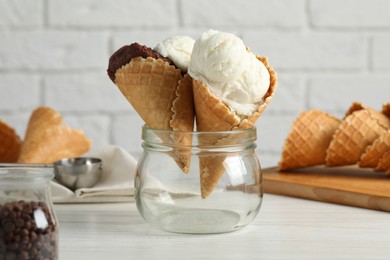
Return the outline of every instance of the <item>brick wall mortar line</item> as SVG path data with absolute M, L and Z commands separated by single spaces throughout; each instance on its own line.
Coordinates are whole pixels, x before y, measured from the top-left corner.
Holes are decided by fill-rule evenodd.
M 44 105 L 46 104 L 45 95 L 46 91 L 46 87 L 44 79 L 45 78 L 41 76 L 43 75 L 39 75 L 40 79 L 39 80 L 39 103 Z
M 372 71 L 373 73 L 373 35 L 372 37 L 371 35 L 366 37 L 367 51 L 366 60 L 367 58 L 367 71 L 371 73 Z
M 49 28 L 49 1 L 51 0 L 42 0 L 44 1 L 43 4 L 43 27 L 45 28 Z
M 303 31 L 305 32 L 309 32 L 313 31 L 313 27 L 311 21 L 310 5 L 310 1 L 309 0 L 305 0 L 304 7 L 304 22 Z
M 178 27 L 180 28 L 184 27 L 183 15 L 182 8 L 182 4 L 181 0 L 176 0 L 176 9 L 178 20 L 177 18 Z

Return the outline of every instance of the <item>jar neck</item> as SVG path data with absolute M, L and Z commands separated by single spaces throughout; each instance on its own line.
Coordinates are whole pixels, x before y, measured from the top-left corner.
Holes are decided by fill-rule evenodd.
M 142 138 L 144 141 L 143 145 L 144 149 L 149 147 L 158 148 L 158 147 L 163 148 L 188 149 L 210 150 L 232 151 L 239 151 L 251 149 L 255 149 L 256 147 L 257 132 L 255 127 L 249 129 L 214 132 L 193 132 L 177 131 L 153 129 L 146 126 L 144 126 L 142 130 Z
M 16 185 L 21 185 L 25 184 L 33 186 L 36 185 L 49 185 L 50 181 L 54 176 L 53 169 L 41 168 L 17 167 L 6 167 L 4 168 L 0 168 L 0 185 L 5 185 L 9 186 Z

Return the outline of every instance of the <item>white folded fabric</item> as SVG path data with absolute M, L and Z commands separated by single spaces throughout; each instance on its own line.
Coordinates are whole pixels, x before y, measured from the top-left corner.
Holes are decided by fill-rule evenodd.
M 93 203 L 116 202 L 134 201 L 134 181 L 137 161 L 124 149 L 118 146 L 110 145 L 96 151 L 88 153 L 84 156 L 93 157 L 97 157 L 103 160 L 103 169 L 101 177 L 96 185 L 90 188 L 81 188 L 73 192 L 64 186 L 54 181 L 51 184 L 51 189 L 52 199 L 54 203 Z

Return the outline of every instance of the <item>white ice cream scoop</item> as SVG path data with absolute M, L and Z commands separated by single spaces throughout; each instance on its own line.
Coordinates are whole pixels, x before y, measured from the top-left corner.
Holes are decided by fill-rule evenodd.
M 228 82 L 240 76 L 248 65 L 248 59 L 246 59 L 247 51 L 245 46 L 241 39 L 232 34 L 221 32 L 214 30 L 209 30 L 204 33 L 196 40 L 191 57 L 189 72 L 192 77 L 203 77 L 210 82 Z
M 188 36 L 175 36 L 166 39 L 163 41 L 157 44 L 153 51 L 155 51 L 164 57 L 168 58 L 183 72 L 187 72 L 190 60 L 191 55 L 195 40 Z
M 213 94 L 220 99 L 233 111 L 240 115 L 250 115 L 255 111 L 262 100 L 263 96 L 266 94 L 270 84 L 270 76 L 268 71 L 264 64 L 256 58 L 256 55 L 248 51 L 242 40 L 233 34 L 212 30 L 204 32 L 196 41 L 192 53 L 188 72 L 192 78 L 200 81 L 206 84 L 211 92 Z

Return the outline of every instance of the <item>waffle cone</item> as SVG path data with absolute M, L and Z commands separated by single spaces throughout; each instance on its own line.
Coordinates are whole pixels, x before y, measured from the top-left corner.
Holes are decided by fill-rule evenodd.
M 193 80 L 193 87 L 196 116 L 197 131 L 226 131 L 242 129 L 247 129 L 253 127 L 271 100 L 277 87 L 277 77 L 276 72 L 272 69 L 268 63 L 268 58 L 256 56 L 260 61 L 264 63 L 270 74 L 270 87 L 265 95 L 263 103 L 259 105 L 257 110 L 250 116 L 242 118 L 232 111 L 219 99 L 211 93 L 206 85 L 202 82 L 197 80 Z M 209 154 L 206 156 L 200 156 L 200 172 L 201 194 L 202 198 L 208 197 L 215 187 L 223 174 L 225 170 L 223 166 L 224 156 L 216 155 L 214 156 Z M 222 137 L 215 141 L 216 144 L 228 144 L 235 141 L 228 138 L 224 138 Z M 210 140 L 204 140 L 206 142 L 211 144 Z
M 387 132 L 382 133 L 373 143 L 366 148 L 364 153 L 361 157 L 359 162 L 359 166 L 362 167 L 376 168 L 380 160 L 386 151 L 390 150 L 390 131 L 385 131 Z
M 193 131 L 194 121 L 194 115 L 192 91 L 192 82 L 189 76 L 182 77 L 180 70 L 160 59 L 136 57 L 116 71 L 115 78 L 115 83 L 126 98 L 143 120 L 148 127 L 157 129 L 183 131 Z M 188 172 L 190 165 L 190 150 L 182 149 L 173 152 L 173 157 L 184 172 Z M 175 147 L 179 145 L 191 144 L 191 139 L 186 135 L 175 135 L 174 140 L 163 140 L 175 143 Z
M 172 111 L 174 112 L 170 125 L 174 131 L 179 131 L 174 134 L 172 134 L 170 138 L 174 145 L 174 147 L 179 147 L 179 149 L 175 150 L 173 158 L 174 158 L 181 169 L 186 173 L 188 173 L 190 169 L 191 153 L 192 135 L 187 133 L 179 133 L 183 131 L 188 132 L 192 132 L 194 127 L 194 105 L 192 87 L 192 78 L 187 74 L 180 80 L 177 88 L 176 93 L 177 98 L 173 102 Z
M 290 132 L 284 144 L 281 160 L 279 164 L 279 170 L 287 170 L 325 164 L 326 152 L 333 135 L 340 123 L 340 120 L 329 114 L 313 109 L 300 114 L 293 124 Z
M 343 120 L 333 136 L 327 152 L 326 161 L 326 166 L 333 166 L 348 165 L 358 163 L 366 148 L 368 146 L 374 142 L 378 137 L 390 127 L 390 120 L 384 114 L 362 105 L 359 103 L 354 103 L 347 113 L 345 118 Z
M 390 174 L 390 150 L 387 150 L 382 156 L 379 161 L 376 167 L 375 168 L 376 171 L 381 171 L 387 173 L 389 176 Z
M 0 120 L 0 162 L 5 163 L 12 163 L 16 162 L 19 156 L 21 148 L 22 142 L 20 138 L 12 127 L 5 123 L 4 121 Z
M 384 103 L 382 107 L 382 113 L 388 117 L 390 118 L 390 102 L 386 102 L 388 103 Z
M 31 115 L 18 161 L 20 163 L 51 163 L 64 158 L 70 158 L 79 156 L 89 150 L 91 143 L 85 136 L 83 132 L 80 130 L 73 129 L 63 124 L 61 115 L 49 107 L 38 107 Z
M 345 118 L 346 117 L 357 111 L 365 109 L 372 109 L 364 105 L 360 102 L 353 102 L 351 106 L 349 108 L 345 114 Z
M 390 104 L 384 104 L 383 107 L 383 111 L 382 113 L 374 109 L 359 102 L 354 102 L 351 106 L 346 113 L 345 117 L 346 117 L 357 111 L 364 110 L 365 110 L 369 111 L 370 117 L 371 118 L 375 119 L 378 123 L 379 124 L 385 128 L 388 129 L 390 128 L 390 121 L 388 116 L 386 115 L 387 109 L 390 109 Z

